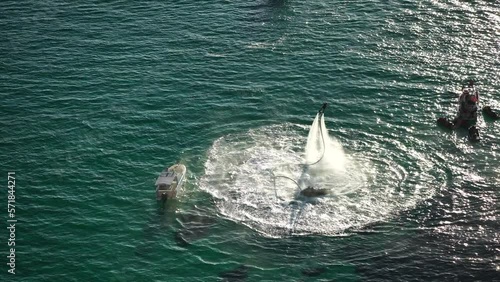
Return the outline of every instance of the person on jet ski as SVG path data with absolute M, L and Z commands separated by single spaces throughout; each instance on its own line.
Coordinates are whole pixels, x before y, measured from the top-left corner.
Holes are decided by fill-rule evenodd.
M 454 128 L 457 128 L 461 126 L 469 127 L 475 124 L 477 120 L 477 114 L 479 99 L 479 92 L 475 89 L 473 81 L 471 79 L 468 86 L 463 86 L 463 91 L 459 98 L 459 107 L 457 115 L 453 122 L 454 124 Z

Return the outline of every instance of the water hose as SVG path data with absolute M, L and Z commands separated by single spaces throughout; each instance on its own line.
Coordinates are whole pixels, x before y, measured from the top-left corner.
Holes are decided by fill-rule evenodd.
M 294 179 L 284 175 L 275 175 L 273 171 L 271 169 L 270 171 L 273 177 L 273 182 L 275 195 L 276 199 L 284 200 L 279 197 L 278 197 L 277 193 L 276 184 L 276 178 L 285 178 L 292 181 L 299 189 L 300 191 L 301 189 L 301 188 L 299 184 Z

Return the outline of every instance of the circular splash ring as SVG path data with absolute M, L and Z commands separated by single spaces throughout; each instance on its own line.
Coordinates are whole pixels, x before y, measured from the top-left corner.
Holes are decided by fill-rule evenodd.
M 205 165 L 205 173 L 200 179 L 200 188 L 213 196 L 220 213 L 230 219 L 244 224 L 266 236 L 276 237 L 313 234 L 338 235 L 346 230 L 359 229 L 375 222 L 387 219 L 396 212 L 413 206 L 419 201 L 432 195 L 434 190 L 424 189 L 412 179 L 415 173 L 407 171 L 400 163 L 399 157 L 410 155 L 401 152 L 392 154 L 372 144 L 362 151 L 345 154 L 341 144 L 333 138 L 328 138 L 324 159 L 316 166 L 311 168 L 305 173 L 301 164 L 305 163 L 304 148 L 306 144 L 304 136 L 307 128 L 301 125 L 285 124 L 260 127 L 241 134 L 223 136 L 214 142 Z M 318 187 L 329 190 L 328 195 L 315 198 L 300 197 L 297 185 L 286 178 L 274 179 L 273 175 L 282 175 L 294 179 L 304 179 Z M 432 176 L 419 170 L 418 175 L 427 179 Z M 380 158 L 381 153 L 387 157 Z

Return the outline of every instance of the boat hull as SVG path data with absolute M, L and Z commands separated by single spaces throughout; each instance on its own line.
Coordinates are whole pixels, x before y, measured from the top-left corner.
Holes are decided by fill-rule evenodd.
M 167 199 L 172 199 L 176 197 L 179 189 L 181 189 L 185 181 L 186 167 L 181 164 L 176 164 L 166 169 L 161 173 L 156 182 L 156 199 L 159 201 L 163 201 Z

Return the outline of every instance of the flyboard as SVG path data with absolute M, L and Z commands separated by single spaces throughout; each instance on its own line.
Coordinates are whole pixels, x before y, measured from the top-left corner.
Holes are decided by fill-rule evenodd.
M 327 146 L 326 141 L 328 137 L 324 121 L 324 112 L 328 104 L 324 103 L 319 110 L 309 133 L 306 148 L 306 161 L 303 165 L 302 174 L 299 180 L 299 184 L 302 188 L 299 194 L 305 197 L 314 197 L 323 196 L 328 194 L 328 190 L 315 187 L 314 185 L 307 176 L 310 168 L 320 163 L 323 159 L 325 155 Z
M 324 125 L 324 112 L 328 105 L 328 103 L 323 103 L 316 116 L 309 134 L 306 149 L 306 159 L 305 163 L 301 164 L 302 168 L 302 172 L 297 182 L 295 179 L 294 179 L 284 175 L 274 175 L 274 187 L 276 192 L 276 178 L 286 178 L 294 182 L 298 188 L 300 196 L 308 198 L 324 196 L 328 194 L 329 190 L 317 187 L 316 188 L 309 178 L 309 171 L 311 167 L 321 162 L 325 154 L 327 144 L 325 140 L 327 138 L 328 134 Z

